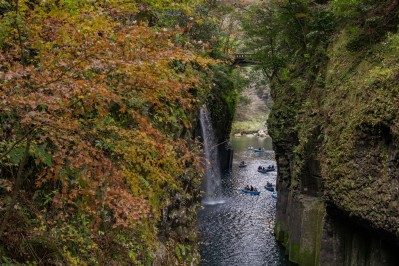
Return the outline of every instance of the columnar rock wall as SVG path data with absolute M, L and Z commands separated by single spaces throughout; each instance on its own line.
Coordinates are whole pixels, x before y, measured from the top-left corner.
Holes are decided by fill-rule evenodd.
M 325 83 L 309 82 L 307 88 L 295 89 L 288 82 L 272 84 L 272 93 L 274 104 L 269 120 L 269 132 L 273 139 L 279 171 L 277 183 L 278 192 L 276 233 L 277 239 L 283 243 L 290 260 L 301 265 L 399 265 L 399 162 L 399 100 L 397 85 L 399 59 L 396 39 L 398 34 L 389 35 L 379 43 L 372 45 L 367 52 L 348 52 L 348 32 L 344 30 L 335 37 L 328 50 L 328 59 L 321 73 Z

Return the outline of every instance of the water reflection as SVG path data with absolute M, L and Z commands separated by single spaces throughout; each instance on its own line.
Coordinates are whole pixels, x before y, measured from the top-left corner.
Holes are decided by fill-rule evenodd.
M 239 153 L 243 151 L 247 150 L 248 147 L 251 146 L 257 149 L 260 148 L 264 148 L 270 152 L 274 152 L 272 150 L 272 140 L 270 137 L 264 138 L 260 138 L 253 136 L 244 136 L 240 137 L 232 137 L 231 139 L 231 143 L 236 153 L 235 154 Z
M 212 205 L 222 204 L 226 202 L 225 200 L 221 199 L 215 199 L 217 200 L 211 199 L 204 199 L 206 200 L 202 200 L 202 202 L 201 202 L 203 206 Z
M 281 249 L 274 238 L 273 233 L 276 200 L 271 197 L 271 193 L 265 190 L 264 186 L 267 181 L 275 184 L 276 172 L 272 172 L 265 174 L 258 173 L 257 169 L 259 165 L 265 166 L 275 164 L 271 138 L 241 137 L 232 139 L 231 143 L 235 152 L 232 172 L 223 177 L 219 198 L 223 198 L 223 204 L 204 204 L 199 216 L 199 226 L 202 241 L 201 250 L 202 260 L 200 264 L 204 266 L 245 265 L 259 266 L 268 265 L 288 265 Z M 259 196 L 244 195 L 238 190 L 249 184 L 261 191 Z M 268 150 L 262 154 L 247 150 L 248 145 L 257 148 L 262 147 Z M 237 167 L 242 160 L 249 164 L 245 169 Z

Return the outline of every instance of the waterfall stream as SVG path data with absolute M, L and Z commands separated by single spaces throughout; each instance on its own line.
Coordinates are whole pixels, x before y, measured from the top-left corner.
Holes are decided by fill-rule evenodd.
M 223 199 L 218 199 L 218 192 L 220 188 L 221 180 L 221 172 L 218 153 L 217 143 L 214 132 L 210 115 L 206 107 L 202 107 L 200 111 L 200 122 L 203 140 L 204 150 L 204 161 L 205 173 L 204 186 L 205 194 L 202 201 L 202 204 L 207 205 L 211 205 L 224 203 Z

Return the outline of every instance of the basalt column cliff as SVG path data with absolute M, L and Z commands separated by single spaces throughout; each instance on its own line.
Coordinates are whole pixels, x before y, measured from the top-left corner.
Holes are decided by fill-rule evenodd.
M 399 90 L 398 84 L 399 64 L 398 1 L 382 1 L 378 5 L 367 1 L 332 1 L 272 1 L 252 12 L 260 28 L 264 29 L 261 36 L 267 36 L 269 41 L 257 51 L 261 65 L 270 80 L 274 105 L 268 123 L 270 135 L 272 136 L 279 170 L 277 184 L 278 196 L 275 232 L 278 240 L 283 243 L 290 260 L 301 265 L 399 265 L 399 143 Z M 253 36 L 261 35 L 250 28 L 248 33 Z

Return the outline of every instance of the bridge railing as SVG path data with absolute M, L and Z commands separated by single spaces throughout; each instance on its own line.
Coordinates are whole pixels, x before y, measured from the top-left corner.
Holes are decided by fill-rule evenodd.
M 234 63 L 232 64 L 255 64 L 257 63 L 253 60 L 252 59 L 253 54 L 251 53 L 235 53 L 234 55 L 233 53 L 234 59 Z
M 253 54 L 251 53 L 235 53 L 234 55 L 235 59 L 240 59 L 244 58 L 243 59 L 251 57 Z

